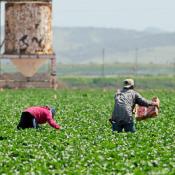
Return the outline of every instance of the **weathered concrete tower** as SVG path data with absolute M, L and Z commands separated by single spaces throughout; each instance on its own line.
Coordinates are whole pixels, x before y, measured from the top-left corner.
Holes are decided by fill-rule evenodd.
M 3 0 L 5 3 L 5 36 L 2 45 L 4 44 L 4 52 L 0 59 L 10 59 L 11 61 L 26 79 L 26 85 L 32 86 L 32 82 L 30 82 L 30 79 L 45 62 L 49 59 L 50 61 L 50 87 L 54 88 L 56 85 L 56 58 L 53 50 L 52 31 L 52 1 L 50 0 Z M 35 81 L 34 88 L 37 83 Z

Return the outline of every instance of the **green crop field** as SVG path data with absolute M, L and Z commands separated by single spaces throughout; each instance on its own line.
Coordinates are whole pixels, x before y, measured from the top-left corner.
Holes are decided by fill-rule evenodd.
M 133 175 L 175 175 L 175 133 L 174 129 L 175 123 L 175 91 L 171 90 L 166 91 L 162 90 L 157 91 L 147 90 L 140 93 L 149 99 L 154 95 L 158 96 L 161 101 L 161 109 L 160 114 L 157 118 L 139 122 L 136 123 L 137 132 L 133 134 L 129 133 L 112 134 L 110 125 L 108 119 L 111 114 L 114 102 L 113 98 L 114 94 L 114 90 L 102 90 L 98 89 L 94 90 L 57 90 L 59 91 L 36 89 L 28 89 L 24 90 L 5 90 L 0 92 L 1 105 L 0 126 L 0 174 L 8 175 L 17 174 L 27 174 L 31 175 L 38 174 L 46 175 L 51 174 L 80 174 L 84 175 L 89 174 L 101 175 L 105 174 L 116 175 L 124 174 Z M 17 132 L 16 127 L 19 120 L 20 114 L 23 108 L 34 105 L 49 105 L 53 106 L 58 105 L 56 119 L 59 124 L 63 127 L 63 131 L 57 131 L 46 124 L 42 126 L 40 130 L 28 129 Z

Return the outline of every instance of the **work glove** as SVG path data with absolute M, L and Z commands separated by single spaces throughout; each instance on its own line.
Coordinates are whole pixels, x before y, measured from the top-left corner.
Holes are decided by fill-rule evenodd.
M 159 103 L 158 102 L 154 102 L 153 100 L 152 105 L 152 106 L 156 106 L 159 110 Z

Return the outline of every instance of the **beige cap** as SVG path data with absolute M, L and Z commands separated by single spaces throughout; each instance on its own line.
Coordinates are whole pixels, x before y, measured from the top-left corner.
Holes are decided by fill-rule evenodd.
M 134 86 L 134 80 L 132 79 L 126 79 L 122 82 L 124 83 L 124 88 L 130 88 L 130 87 Z

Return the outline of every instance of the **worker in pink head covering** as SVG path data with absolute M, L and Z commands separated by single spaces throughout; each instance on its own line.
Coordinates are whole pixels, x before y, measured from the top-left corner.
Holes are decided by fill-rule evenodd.
M 22 112 L 21 117 L 19 123 L 17 127 L 17 129 L 34 128 L 38 128 L 39 124 L 42 124 L 47 123 L 51 126 L 56 129 L 60 129 L 61 128 L 56 122 L 54 119 L 55 113 L 56 113 L 55 109 L 47 106 L 34 106 L 26 109 Z

